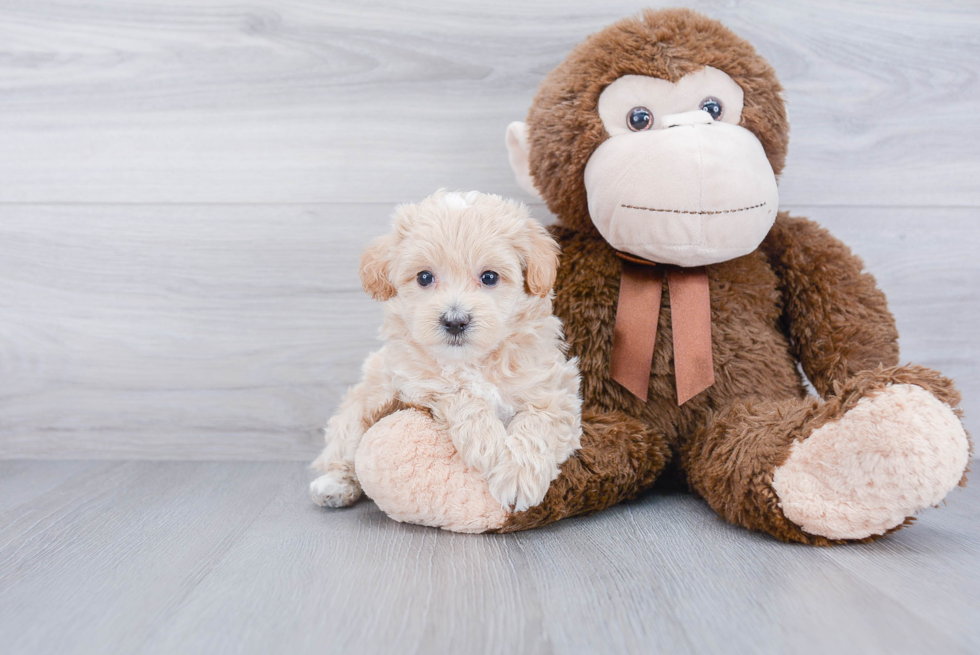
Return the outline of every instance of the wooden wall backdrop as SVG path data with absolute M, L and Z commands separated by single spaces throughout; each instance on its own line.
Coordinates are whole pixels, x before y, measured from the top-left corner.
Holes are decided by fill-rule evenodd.
M 248 4 L 215 0 L 1 0 L 0 5 L 0 458 L 307 459 L 319 449 L 319 431 L 374 342 L 380 311 L 359 289 L 355 266 L 364 243 L 383 230 L 393 203 L 420 199 L 439 187 L 476 189 L 520 197 L 502 145 L 506 123 L 523 117 L 540 80 L 584 36 L 651 3 L 616 0 L 457 2 L 251 0 Z M 789 162 L 780 184 L 783 207 L 821 221 L 862 255 L 889 295 L 901 329 L 903 359 L 933 366 L 958 379 L 973 432 L 980 428 L 980 291 L 980 5 L 973 1 L 731 1 L 689 3 L 746 36 L 772 62 L 784 83 L 793 128 Z

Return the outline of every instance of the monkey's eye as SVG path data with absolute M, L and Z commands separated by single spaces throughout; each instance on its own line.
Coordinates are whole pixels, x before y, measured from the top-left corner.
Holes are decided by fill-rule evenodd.
M 699 107 L 700 109 L 707 112 L 715 121 L 720 120 L 723 114 L 723 107 L 720 101 L 713 97 L 708 97 L 701 101 Z
M 430 285 L 434 280 L 434 276 L 431 272 L 426 270 L 427 271 L 422 271 L 417 274 L 417 280 L 418 284 L 422 287 L 426 287 Z
M 499 280 L 499 276 L 496 272 L 489 270 L 482 272 L 480 277 L 481 283 L 486 286 L 491 287 L 495 286 Z
M 641 131 L 650 129 L 654 121 L 654 117 L 651 111 L 644 107 L 635 107 L 629 111 L 627 122 L 629 129 L 633 131 Z

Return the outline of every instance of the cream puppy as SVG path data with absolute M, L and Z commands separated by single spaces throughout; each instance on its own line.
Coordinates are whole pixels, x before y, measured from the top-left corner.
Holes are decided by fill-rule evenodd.
M 327 447 L 312 465 L 321 475 L 310 484 L 314 503 L 337 508 L 354 503 L 362 494 L 353 469 L 355 453 L 363 434 L 377 421 L 401 407 L 414 406 L 428 409 L 437 425 L 448 434 L 465 464 L 486 478 L 492 495 L 504 506 L 519 512 L 541 502 L 564 461 L 581 446 L 579 379 L 576 360 L 566 360 L 560 320 L 552 314 L 552 289 L 557 269 L 558 245 L 522 204 L 479 192 L 457 193 L 439 192 L 419 203 L 397 207 L 392 232 L 373 242 L 362 257 L 360 275 L 365 291 L 384 303 L 383 347 L 365 360 L 362 382 L 351 388 L 325 431 Z

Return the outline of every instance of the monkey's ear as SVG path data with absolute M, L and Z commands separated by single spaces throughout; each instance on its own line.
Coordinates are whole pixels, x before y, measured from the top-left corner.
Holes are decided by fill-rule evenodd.
M 396 288 L 390 278 L 390 251 L 394 244 L 395 236 L 390 234 L 378 238 L 371 243 L 362 255 L 359 274 L 364 290 L 376 300 L 385 301 L 396 295 Z
M 540 200 L 541 196 L 535 187 L 529 169 L 529 154 L 528 131 L 527 124 L 518 120 L 509 124 L 506 132 L 505 143 L 508 150 L 509 160 L 519 186 L 533 197 Z
M 556 278 L 560 248 L 558 244 L 543 226 L 532 218 L 528 223 L 530 234 L 530 243 L 526 258 L 525 282 L 527 292 L 545 298 L 552 291 Z

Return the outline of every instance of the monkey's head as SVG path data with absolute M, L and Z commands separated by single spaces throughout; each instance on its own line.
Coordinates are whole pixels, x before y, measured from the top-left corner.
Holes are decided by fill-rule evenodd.
M 754 251 L 774 223 L 779 201 L 775 179 L 783 167 L 788 141 L 788 126 L 779 83 L 771 66 L 757 54 L 751 45 L 714 20 L 686 9 L 654 10 L 612 25 L 585 40 L 544 80 L 530 110 L 527 123 L 511 123 L 506 139 L 512 165 L 523 188 L 542 197 L 567 228 L 598 231 L 614 248 L 656 262 L 696 267 L 727 260 Z

